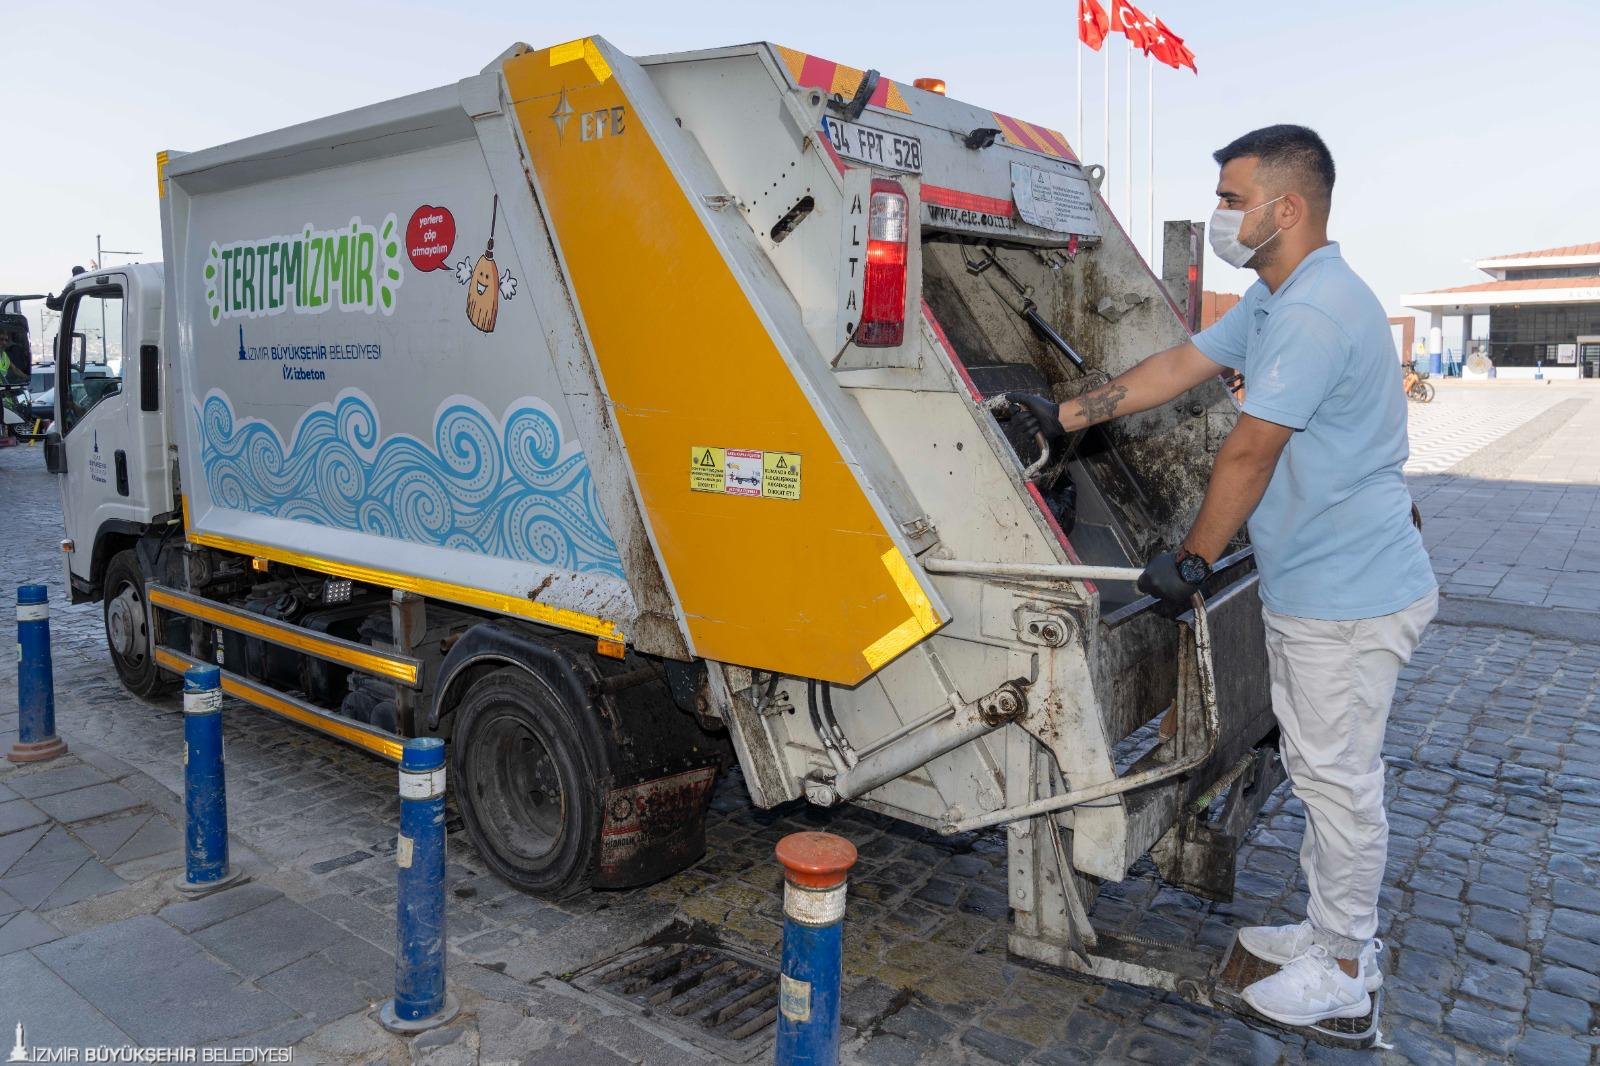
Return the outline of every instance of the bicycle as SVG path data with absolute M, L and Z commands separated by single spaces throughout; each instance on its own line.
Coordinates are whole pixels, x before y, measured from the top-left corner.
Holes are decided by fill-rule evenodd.
M 1434 399 L 1436 388 L 1428 382 L 1429 372 L 1411 367 L 1407 372 L 1404 385 L 1407 398 L 1422 403 L 1430 403 Z

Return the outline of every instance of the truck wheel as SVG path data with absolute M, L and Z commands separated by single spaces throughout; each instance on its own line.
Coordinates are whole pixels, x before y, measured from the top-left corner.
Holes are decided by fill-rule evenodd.
M 148 630 L 144 590 L 145 578 L 135 551 L 125 549 L 113 557 L 107 568 L 104 581 L 104 622 L 108 648 L 121 682 L 129 691 L 140 697 L 151 698 L 170 693 L 176 687 L 173 679 L 155 664 Z
M 537 678 L 518 668 L 505 668 L 474 681 L 458 708 L 451 741 L 452 774 L 457 782 L 456 795 L 468 835 L 491 871 L 516 886 L 539 897 L 562 898 L 586 890 L 594 878 L 602 813 L 602 756 L 591 726 L 576 707 Z

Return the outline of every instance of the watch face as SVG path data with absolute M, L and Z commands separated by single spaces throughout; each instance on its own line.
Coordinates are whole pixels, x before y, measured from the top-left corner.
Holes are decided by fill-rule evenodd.
M 1181 577 L 1190 584 L 1201 584 L 1209 575 L 1209 565 L 1200 557 L 1191 555 L 1183 558 L 1179 563 L 1178 568 Z

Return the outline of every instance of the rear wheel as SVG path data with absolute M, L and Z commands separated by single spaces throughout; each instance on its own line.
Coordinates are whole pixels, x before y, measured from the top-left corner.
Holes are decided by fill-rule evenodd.
M 560 898 L 586 890 L 594 878 L 602 813 L 602 752 L 589 719 L 541 680 L 520 669 L 506 668 L 486 675 L 471 685 L 457 711 L 451 745 L 456 794 L 469 837 L 493 873 L 537 896 Z
M 1413 385 L 1411 392 L 1413 397 L 1421 402 L 1428 403 L 1433 400 L 1435 393 L 1435 388 L 1431 383 L 1424 381 L 1419 381 Z
M 176 681 L 155 664 L 148 626 L 145 599 L 145 576 L 134 550 L 124 550 L 113 557 L 107 567 L 104 582 L 104 620 L 107 643 L 115 668 L 124 686 L 135 695 L 147 698 L 168 694 L 176 688 Z

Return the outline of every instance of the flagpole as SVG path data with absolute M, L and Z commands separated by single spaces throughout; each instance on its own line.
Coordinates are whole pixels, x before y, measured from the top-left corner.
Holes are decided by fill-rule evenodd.
M 1130 37 L 1125 70 L 1125 145 L 1126 173 L 1125 190 L 1126 216 L 1124 220 L 1124 228 L 1131 236 L 1134 231 L 1133 224 L 1134 192 L 1134 157 L 1132 123 L 1133 119 L 1132 81 L 1132 67 L 1134 60 L 1134 47 Z
M 1154 270 L 1155 258 L 1156 224 L 1154 170 L 1154 87 L 1153 74 L 1155 61 L 1153 56 L 1147 56 L 1147 101 L 1148 105 L 1147 138 L 1148 159 L 1147 164 L 1148 205 L 1147 232 L 1147 260 Z
M 1103 165 L 1107 172 L 1102 181 L 1102 196 L 1108 212 L 1111 212 L 1112 194 L 1109 178 L 1109 171 L 1112 165 L 1111 124 L 1111 112 L 1110 95 L 1111 81 L 1110 58 L 1111 47 L 1108 40 L 1102 46 L 1104 82 L 1103 93 L 1103 108 L 1104 112 L 1103 131 L 1104 144 Z
M 1076 52 L 1077 100 L 1077 113 L 1076 138 L 1072 146 L 1075 152 L 1081 155 L 1084 149 L 1083 140 L 1083 71 L 1084 65 L 1082 31 L 1082 25 L 1080 21 L 1078 29 Z
M 1110 43 L 1108 39 L 1101 43 L 1101 54 L 1106 60 L 1106 90 L 1101 95 L 1101 103 L 1106 109 L 1106 122 L 1100 133 L 1106 134 L 1106 153 L 1101 157 L 1102 165 L 1106 166 L 1106 173 L 1101 180 L 1101 198 L 1106 201 L 1106 211 L 1111 214 L 1115 214 L 1110 205 Z M 1110 37 L 1117 29 L 1117 6 L 1113 2 L 1110 6 L 1110 29 L 1106 29 L 1106 37 Z

